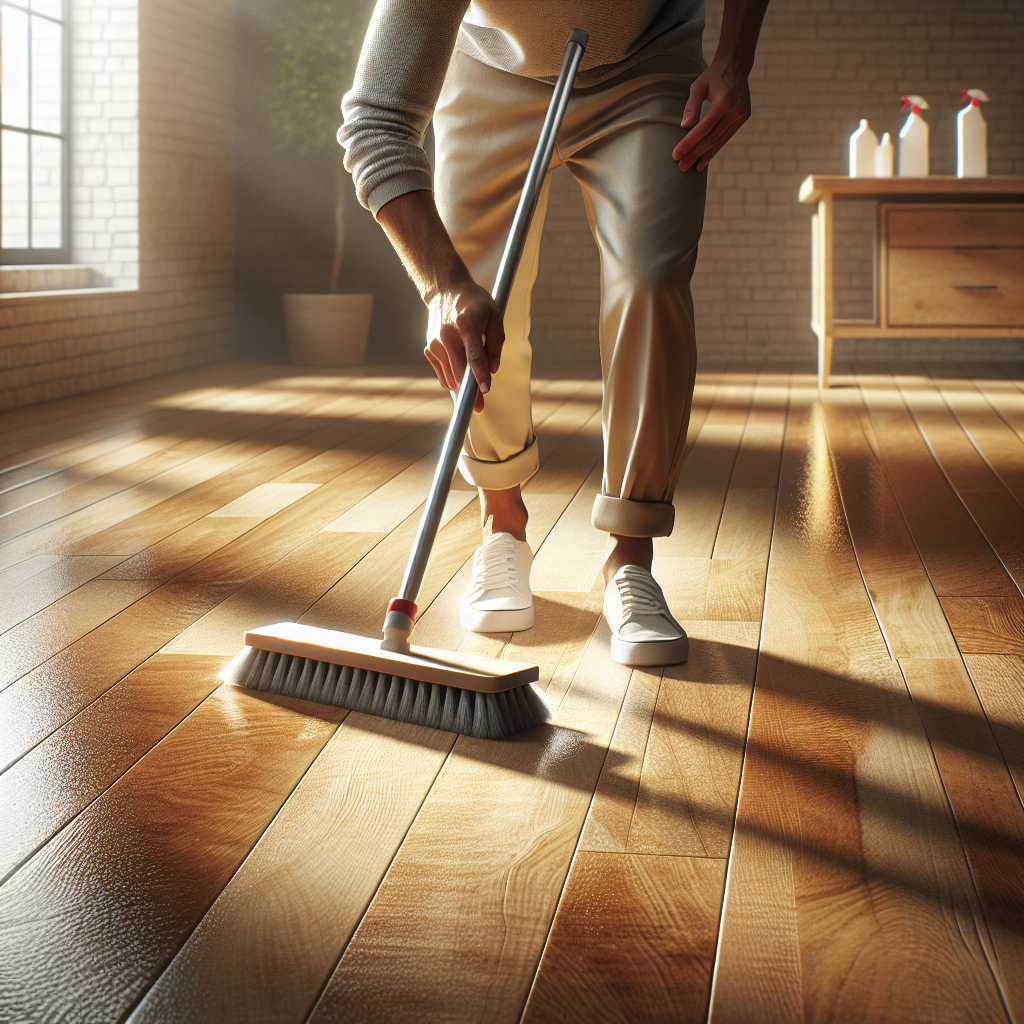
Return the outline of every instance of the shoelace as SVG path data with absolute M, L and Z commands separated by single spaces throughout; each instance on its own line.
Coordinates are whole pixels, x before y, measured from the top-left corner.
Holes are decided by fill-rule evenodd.
M 632 572 L 628 569 L 616 582 L 623 609 L 623 621 L 628 621 L 639 615 L 664 615 L 664 600 L 659 587 L 653 578 L 642 572 Z
M 474 561 L 472 583 L 474 590 L 483 591 L 502 588 L 518 582 L 517 561 L 515 543 L 502 538 L 500 542 L 488 544 L 479 550 Z

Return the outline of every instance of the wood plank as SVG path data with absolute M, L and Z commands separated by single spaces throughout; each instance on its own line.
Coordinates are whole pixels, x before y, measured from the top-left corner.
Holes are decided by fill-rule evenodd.
M 132 1016 L 132 1024 L 178 1020 L 217 1020 L 220 1024 L 303 1020 L 364 912 L 390 858 L 386 854 L 396 850 L 455 739 L 454 735 L 356 714 L 349 715 L 269 829 Z M 316 820 L 318 841 L 310 843 L 309 823 Z
M 1024 916 L 1020 878 L 1014 844 L 1024 851 L 1024 818 L 1019 800 L 988 721 L 960 659 L 958 651 L 891 492 L 871 452 L 853 408 L 824 408 L 823 417 L 848 527 L 863 578 L 891 652 L 899 658 L 902 672 L 923 722 L 971 869 L 994 948 L 985 948 L 1013 1018 L 1024 1017 L 1024 987 L 1015 983 L 1013 965 L 1024 960 L 1024 945 L 1010 924 Z M 828 402 L 850 406 L 854 396 L 829 395 Z
M 932 366 L 932 378 L 937 388 L 975 446 L 1018 502 L 1024 507 L 1024 442 L 991 406 L 970 380 L 960 376 L 953 366 L 941 369 Z
M 164 496 L 152 487 L 133 488 L 111 497 L 0 549 L 0 565 L 17 560 L 35 552 L 70 545 L 160 504 Z M 168 494 L 178 494 L 207 481 L 251 458 L 254 451 L 242 447 L 213 453 L 159 478 L 159 484 Z M 311 507 L 320 507 L 338 497 L 338 488 L 344 489 L 352 480 L 351 476 L 331 487 L 324 487 L 268 521 L 261 529 L 271 531 L 309 515 Z M 437 428 L 411 428 L 407 422 L 394 422 L 379 427 L 367 441 L 384 448 L 407 436 L 419 436 L 423 431 Z M 409 412 L 409 417 L 415 421 L 430 414 L 417 409 Z M 424 439 L 428 446 L 435 438 L 431 436 Z M 265 534 L 255 530 L 263 540 Z M 268 553 L 264 549 L 261 559 Z
M 238 451 L 244 455 L 238 464 L 204 482 L 184 490 L 106 530 L 102 530 L 73 545 L 74 551 L 135 554 L 154 544 L 169 540 L 176 531 L 197 524 L 199 520 L 262 482 L 313 484 L 326 484 L 401 437 L 416 432 L 416 426 L 407 419 L 399 429 L 376 431 L 370 415 L 409 414 L 420 404 L 413 396 L 393 399 L 357 399 L 346 405 L 347 416 L 307 434 L 280 423 L 238 442 Z M 316 453 L 322 445 L 330 450 Z
M 729 487 L 710 563 L 703 618 L 738 621 L 759 621 L 761 617 L 765 582 L 776 501 L 776 490 L 767 488 L 745 488 Z
M 989 960 L 1012 1020 L 1024 1020 L 1024 935 L 1021 923 L 1024 919 L 1024 810 L 988 722 L 981 711 L 963 664 L 959 658 L 939 659 L 901 659 L 900 666 L 921 715 L 954 816 L 988 926 Z M 920 693 L 929 699 L 917 700 Z
M 1013 777 L 1019 798 L 1024 799 L 1024 707 L 1021 700 L 1021 684 L 1024 679 L 1024 658 L 1011 655 L 965 655 L 964 660 L 985 711 L 997 743 Z
M 914 377 L 898 376 L 894 378 L 901 393 L 932 453 L 959 497 L 998 556 L 1004 567 L 1020 589 L 1024 587 L 1024 511 L 983 459 L 928 378 L 918 375 Z
M 14 564 L 0 571 L 0 588 L 6 589 L 13 589 L 60 561 L 61 555 L 35 555 Z
M 167 582 L 176 575 L 207 557 L 260 524 L 262 520 L 241 518 L 221 519 L 203 517 L 129 557 L 115 556 L 119 563 L 102 575 L 101 579 L 150 580 L 159 583 Z
M 688 663 L 650 672 L 635 671 L 579 844 L 579 850 L 722 858 L 728 856 L 757 652 L 759 623 L 721 622 L 689 622 L 690 654 Z
M 191 932 L 345 716 L 343 710 L 319 707 L 312 715 L 308 703 L 222 686 L 173 733 L 66 827 L 0 888 L 0 981 L 8 1013 L 21 1020 L 79 1019 L 84 1006 L 92 1020 L 122 1019 Z M 111 849 L 111 836 L 118 836 L 116 849 Z
M 233 396 L 220 401 L 214 410 L 181 410 L 163 424 L 160 432 L 66 472 L 18 489 L 0 497 L 0 526 L 6 539 L 68 514 L 128 487 L 138 485 L 176 465 L 252 433 L 265 424 L 268 417 L 287 413 L 287 419 L 303 424 L 303 415 L 325 405 L 334 398 L 313 395 L 302 398 L 287 396 L 261 400 L 262 408 L 257 412 L 247 409 L 254 404 L 252 398 Z
M 96 431 L 100 436 L 94 438 L 87 434 L 68 440 L 71 446 L 54 454 L 11 469 L 0 471 L 0 493 L 6 494 L 11 491 L 68 471 L 92 460 L 138 442 L 156 430 L 160 421 L 169 419 L 175 415 L 174 410 L 165 410 L 154 414 L 138 416 L 103 431 Z
M 903 1021 L 989 1021 L 1006 1019 L 985 955 L 985 925 L 921 722 L 878 629 L 845 529 L 822 430 L 811 408 L 817 389 L 797 386 L 788 421 L 761 645 L 709 1014 L 710 1022 L 895 1019 Z
M 939 603 L 889 483 L 866 438 L 859 412 L 864 410 L 856 390 L 831 392 L 820 412 L 843 511 L 855 553 L 879 625 L 893 658 L 956 657 L 957 649 Z
M 870 375 L 862 373 L 858 377 L 879 458 L 935 590 L 939 596 L 1019 596 L 1018 590 L 931 455 L 900 395 L 887 373 Z M 949 544 L 950 537 L 957 537 L 956 544 Z
M 629 671 L 609 661 L 607 627 L 599 626 L 552 723 L 499 745 L 460 736 L 309 1020 L 335 1020 L 345 1007 L 359 1006 L 361 1017 L 405 1021 L 518 1021 L 589 801 L 626 688 Z
M 711 557 L 732 473 L 741 444 L 754 392 L 754 374 L 730 374 L 727 382 L 720 385 L 693 448 L 684 462 L 675 496 L 676 524 L 671 537 L 656 539 L 656 554 L 671 557 Z
M 0 565 L 7 564 L 31 554 L 75 543 L 163 503 L 165 497 L 179 494 L 214 478 L 258 454 L 260 449 L 244 443 L 226 445 L 142 485 L 128 488 L 0 548 Z M 307 424 L 299 417 L 293 417 L 291 421 L 272 425 L 268 434 L 273 440 L 282 441 L 281 434 L 299 436 Z M 110 553 L 85 547 L 76 553 Z M 162 520 L 165 509 L 156 513 Z M 201 515 L 215 506 L 202 510 Z
M 1018 388 L 991 364 L 968 362 L 960 364 L 966 377 L 970 378 L 974 385 L 1023 442 L 1024 440 L 1024 396 Z
M 220 684 L 217 675 L 225 663 L 222 656 L 170 656 L 157 654 L 0 775 L 0 828 L 5 836 L 0 852 L 0 884 L 97 796 L 101 794 L 178 724 Z
M 169 583 L 131 603 L 121 614 L 111 617 L 0 691 L 0 771 L 64 724 L 139 665 L 225 596 L 228 588 L 223 584 L 191 585 Z M 132 588 L 148 589 L 143 583 L 110 582 L 115 594 L 132 593 Z M 99 585 L 93 583 L 82 588 L 77 594 Z
M 139 581 L 103 581 L 93 580 L 18 623 L 2 635 L 3 658 L 0 662 L 0 693 L 19 678 L 80 639 L 94 629 L 143 598 L 152 588 L 152 584 Z
M 101 575 L 120 561 L 119 556 L 96 556 L 92 557 L 63 557 L 15 588 L 0 591 L 0 634 L 71 593 L 79 587 Z
M 702 1024 L 705 1016 L 725 868 L 724 861 L 582 852 L 575 858 L 523 1017 L 524 1024 L 606 1022 Z
M 1007 654 L 1024 655 L 1024 601 L 1019 595 L 1007 597 L 941 597 L 942 607 L 961 652 L 965 654 Z
M 418 508 L 423 504 L 429 491 L 439 456 L 439 448 L 435 448 L 327 525 L 324 530 L 332 532 L 389 532 L 395 529 Z M 462 480 L 459 487 L 452 490 L 447 497 L 442 521 L 446 522 L 477 497 L 476 488 L 471 488 Z
M 320 485 L 311 483 L 263 483 L 216 510 L 207 514 L 209 518 L 226 518 L 235 517 L 261 519 L 270 518 L 316 489 Z

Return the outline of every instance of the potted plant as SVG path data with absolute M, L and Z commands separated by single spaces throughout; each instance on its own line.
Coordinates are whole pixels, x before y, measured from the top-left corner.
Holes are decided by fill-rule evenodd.
M 281 29 L 266 45 L 273 69 L 267 109 L 270 122 L 276 130 L 282 146 L 306 155 L 321 153 L 332 155 L 336 170 L 335 242 L 329 294 L 287 294 L 283 296 L 286 334 L 292 362 L 306 366 L 352 366 L 364 360 L 373 302 L 373 294 L 339 294 L 345 239 L 344 225 L 345 197 L 350 184 L 336 136 L 340 120 L 340 98 L 353 79 L 366 21 L 366 3 L 359 0 L 289 0 Z

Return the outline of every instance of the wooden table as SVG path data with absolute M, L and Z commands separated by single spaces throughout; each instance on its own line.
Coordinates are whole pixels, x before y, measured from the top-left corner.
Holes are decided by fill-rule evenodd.
M 1024 337 L 1024 176 L 1003 176 L 969 179 L 951 177 L 862 179 L 830 175 L 810 175 L 800 185 L 800 202 L 818 204 L 812 220 L 812 329 L 817 337 L 819 386 L 829 385 L 834 341 L 838 337 Z M 834 203 L 838 201 L 867 201 L 879 204 L 875 241 L 874 308 L 871 319 L 837 319 L 834 314 L 833 272 L 834 254 Z

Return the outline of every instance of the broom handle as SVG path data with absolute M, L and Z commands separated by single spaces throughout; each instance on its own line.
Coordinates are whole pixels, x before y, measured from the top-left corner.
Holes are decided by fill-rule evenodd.
M 498 271 L 492 294 L 497 309 L 504 315 L 510 292 L 535 209 L 552 156 L 557 135 L 566 111 L 573 83 L 586 48 L 588 37 L 585 31 L 578 29 L 571 33 L 566 44 L 561 68 L 529 168 Z M 467 364 L 428 497 L 406 569 L 400 593 L 402 599 L 415 603 L 437 531 L 478 394 L 478 386 L 471 367 Z

